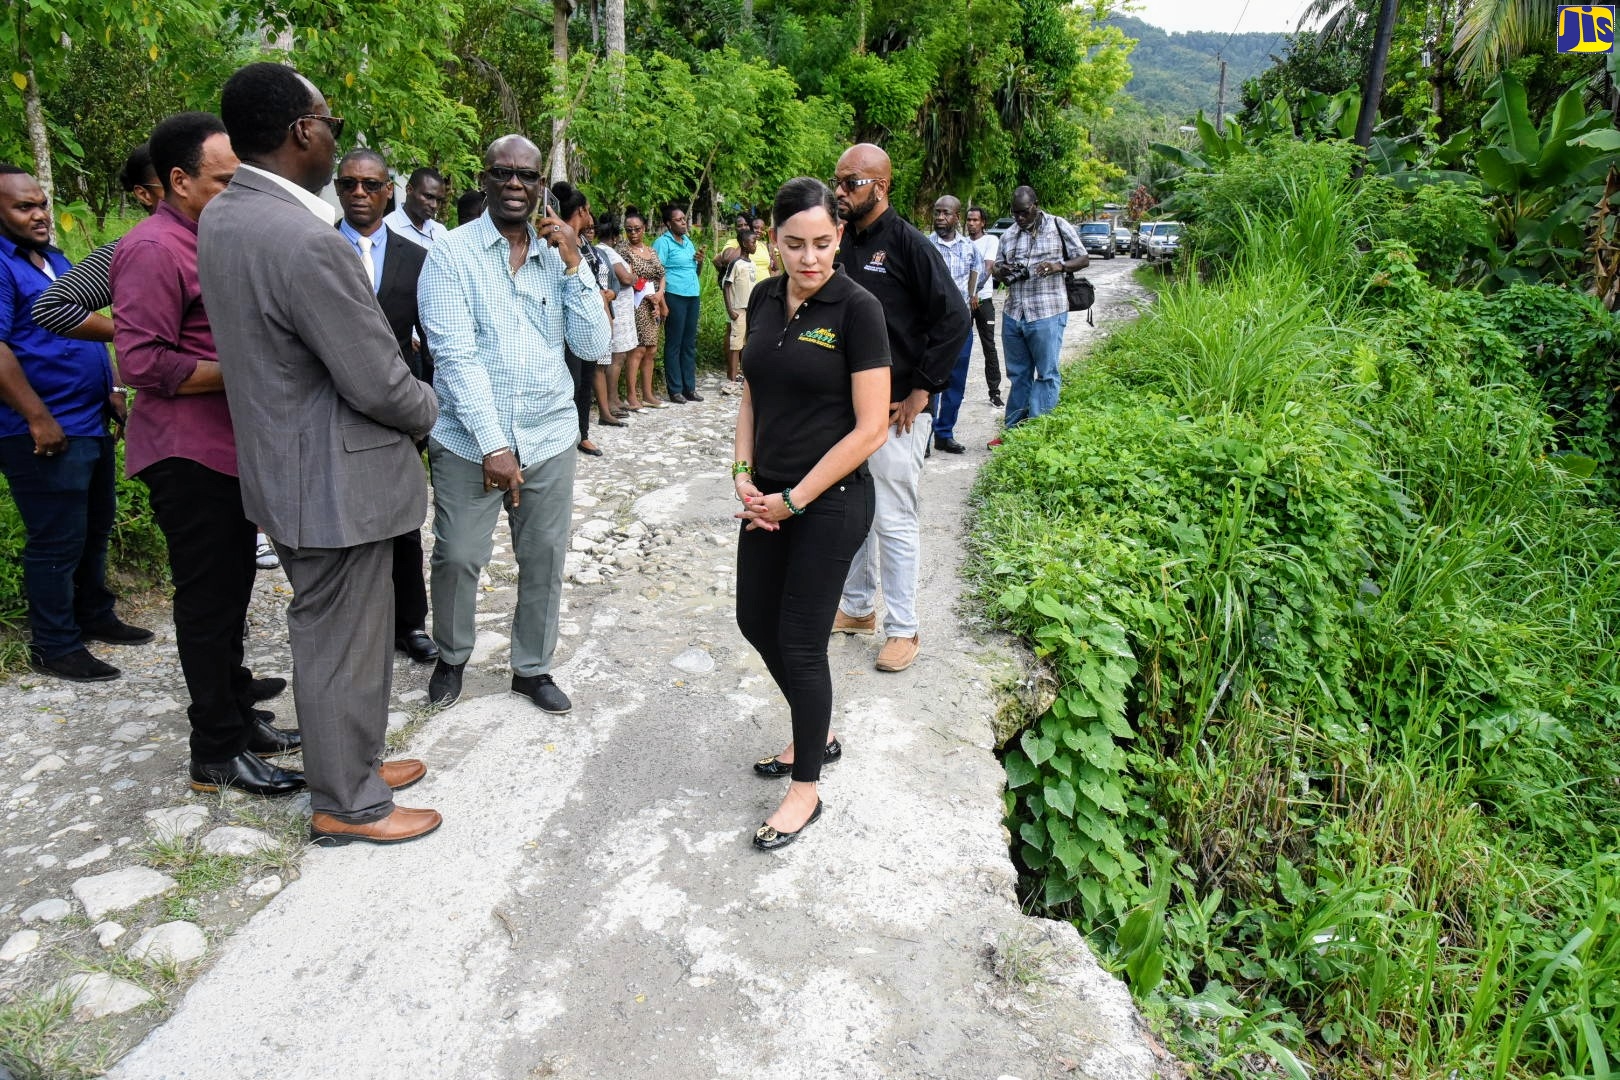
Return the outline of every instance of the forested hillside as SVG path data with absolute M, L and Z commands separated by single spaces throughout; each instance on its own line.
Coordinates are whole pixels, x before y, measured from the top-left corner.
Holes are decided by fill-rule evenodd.
M 1286 47 L 1286 35 L 1277 33 L 1238 33 L 1203 32 L 1169 33 L 1134 17 L 1115 15 L 1107 21 L 1138 42 L 1130 57 L 1133 76 L 1124 91 L 1152 113 L 1189 117 L 1201 108 L 1212 117 L 1216 111 L 1220 56 L 1228 61 L 1228 111 L 1232 111 L 1244 81 L 1262 72 Z

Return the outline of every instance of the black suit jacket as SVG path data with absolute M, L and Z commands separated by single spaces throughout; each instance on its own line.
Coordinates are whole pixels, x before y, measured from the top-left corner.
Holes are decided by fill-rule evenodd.
M 396 338 L 403 358 L 415 377 L 431 385 L 433 373 L 433 365 L 420 322 L 417 297 L 418 279 L 425 263 L 427 250 L 407 239 L 391 233 L 387 239 L 380 285 L 375 296 Z M 420 344 L 419 350 L 412 347 L 413 329 Z

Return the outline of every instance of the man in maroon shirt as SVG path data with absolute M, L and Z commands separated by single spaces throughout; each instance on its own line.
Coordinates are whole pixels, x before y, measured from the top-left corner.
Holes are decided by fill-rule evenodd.
M 298 750 L 302 736 L 269 725 L 269 713 L 254 710 L 250 674 L 243 663 L 245 622 L 254 580 L 255 525 L 244 516 L 233 430 L 213 335 L 203 303 L 197 273 L 197 220 L 204 206 L 228 185 L 238 163 L 221 120 L 208 113 L 182 113 L 160 122 L 149 141 L 154 168 L 165 189 L 155 212 L 120 240 L 111 267 L 115 348 L 123 381 L 138 392 L 126 429 L 126 469 L 148 486 L 154 513 L 167 541 L 174 588 L 173 612 L 179 656 L 191 699 L 191 787 L 202 792 L 228 787 L 266 796 L 290 794 L 306 786 L 302 774 L 271 765 L 263 757 Z

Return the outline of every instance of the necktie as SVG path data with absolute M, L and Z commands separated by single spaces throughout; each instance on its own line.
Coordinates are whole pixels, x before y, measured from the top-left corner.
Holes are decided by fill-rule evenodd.
M 368 283 L 372 283 L 375 291 L 375 266 L 371 250 L 373 241 L 372 237 L 363 235 L 358 237 L 360 257 L 366 271 Z

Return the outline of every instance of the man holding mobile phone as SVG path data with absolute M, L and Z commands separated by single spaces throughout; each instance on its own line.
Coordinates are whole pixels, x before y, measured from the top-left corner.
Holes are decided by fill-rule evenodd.
M 579 236 L 550 209 L 531 225 L 544 190 L 539 148 L 521 135 L 508 135 L 489 145 L 480 182 L 487 198 L 488 214 L 440 239 L 430 251 L 419 284 L 419 312 L 433 357 L 441 412 L 427 448 L 433 473 L 435 543 L 430 565 L 434 641 L 441 653 L 429 683 L 429 701 L 442 708 L 453 704 L 461 694 L 463 670 L 474 644 L 478 578 L 491 552 L 491 536 L 503 504 L 508 512 L 519 573 L 518 599 L 511 636 L 512 689 L 549 713 L 567 713 L 573 705 L 549 674 L 556 643 L 563 568 L 568 540 L 578 433 L 573 384 L 563 354 L 564 340 L 582 357 L 607 353 L 612 333 L 595 279 L 583 268 Z

